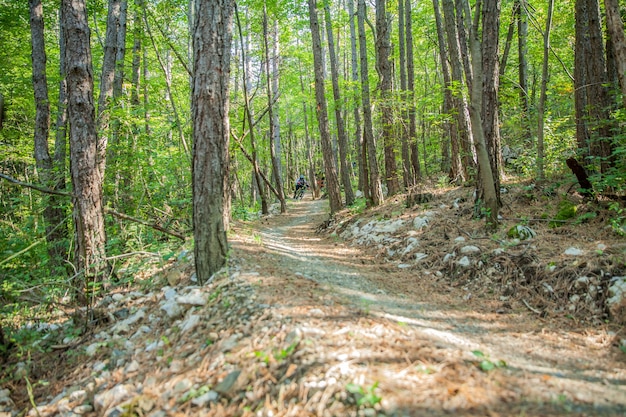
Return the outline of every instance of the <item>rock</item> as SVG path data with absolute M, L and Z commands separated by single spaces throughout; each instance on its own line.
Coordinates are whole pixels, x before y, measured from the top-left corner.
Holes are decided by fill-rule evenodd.
M 182 322 L 180 326 L 181 332 L 183 334 L 188 332 L 196 327 L 200 321 L 200 316 L 198 315 L 191 315 Z
M 176 301 L 180 304 L 195 306 L 202 306 L 206 305 L 207 301 L 207 295 L 198 290 L 196 290 L 188 294 L 176 297 Z
M 419 262 L 420 261 L 428 257 L 429 256 L 425 253 L 421 253 L 419 252 L 414 254 L 415 258 L 415 261 Z
M 108 408 L 119 404 L 123 401 L 129 398 L 134 390 L 132 386 L 123 384 L 114 387 L 110 390 L 100 393 L 96 394 L 94 397 L 94 407 L 96 411 L 106 410 Z
M 169 318 L 173 319 L 178 317 L 182 315 L 184 310 L 183 309 L 183 308 L 179 303 L 174 300 L 168 300 L 160 306 L 161 310 L 165 311 L 165 312 Z
M 571 248 L 566 249 L 564 253 L 565 255 L 574 256 L 582 256 L 584 253 L 584 251 L 578 248 L 573 247 L 569 247 Z
M 443 261 L 445 263 L 449 263 L 456 255 L 455 253 L 449 253 L 444 256 Z
M 471 265 L 471 261 L 470 260 L 467 256 L 463 256 L 458 262 L 459 266 L 464 267 L 468 267 Z
M 242 371 L 236 370 L 231 372 L 219 383 L 214 387 L 214 391 L 221 394 L 226 394 L 232 389 L 240 375 Z
M 211 390 L 207 392 L 196 398 L 192 399 L 191 403 L 197 406 L 201 407 L 206 406 L 211 402 L 216 402 L 219 397 L 219 393 L 215 391 Z
M 468 246 L 465 246 L 460 249 L 460 253 L 465 254 L 472 254 L 479 253 L 482 251 L 476 246 L 470 245 L 466 245 Z
M 465 237 L 461 236 L 459 236 L 454 239 L 455 244 L 456 243 L 461 243 L 466 241 Z

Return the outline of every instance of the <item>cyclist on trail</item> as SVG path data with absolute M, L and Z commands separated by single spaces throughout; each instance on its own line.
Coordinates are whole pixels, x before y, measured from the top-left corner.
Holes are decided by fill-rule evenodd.
M 304 179 L 304 175 L 300 175 L 300 176 L 296 182 L 295 185 L 295 190 L 294 194 L 293 199 L 296 199 L 298 192 L 301 188 L 308 188 L 309 186 L 305 178 Z

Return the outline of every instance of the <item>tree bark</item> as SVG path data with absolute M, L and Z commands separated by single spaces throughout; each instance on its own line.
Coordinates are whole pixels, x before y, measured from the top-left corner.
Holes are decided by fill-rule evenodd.
M 538 106 L 537 154 L 536 168 L 538 181 L 542 182 L 544 178 L 544 111 L 547 98 L 547 87 L 549 75 L 549 64 L 550 34 L 552 23 L 552 16 L 554 5 L 554 0 L 549 0 L 547 17 L 545 30 L 543 36 L 544 40 L 543 51 L 542 81 L 541 86 L 541 91 Z
M 226 232 L 228 225 L 227 198 L 228 200 L 229 136 L 229 83 L 232 28 L 233 0 L 197 0 L 193 36 L 194 61 L 193 70 L 192 108 L 194 140 L 192 166 L 193 190 L 193 221 L 195 245 L 194 250 L 197 279 L 202 284 L 208 282 L 212 275 L 225 265 L 228 249 Z
M 85 0 L 62 0 L 64 22 L 63 26 L 65 41 L 65 72 L 67 76 L 68 100 L 68 118 L 70 126 L 70 154 L 73 189 L 75 244 L 75 258 L 76 270 L 80 272 L 74 284 L 80 301 L 88 301 L 84 292 L 88 287 L 90 281 L 97 282 L 103 279 L 102 273 L 107 271 L 105 249 L 106 242 L 102 193 L 102 178 L 98 163 L 98 143 L 93 92 L 93 74 L 90 44 L 90 34 L 87 17 Z
M 577 139 L 579 147 L 585 155 L 600 159 L 596 163 L 602 173 L 606 173 L 612 164 L 611 160 L 613 149 L 611 142 L 610 122 L 610 102 L 606 86 L 608 82 L 604 50 L 601 21 L 598 0 L 577 0 L 575 13 L 576 21 L 575 72 L 575 90 L 577 133 Z
M 415 98 L 415 84 L 414 79 L 415 75 L 414 64 L 413 41 L 412 22 L 412 11 L 411 0 L 406 0 L 405 3 L 406 42 L 407 62 L 407 87 L 409 91 L 409 106 L 408 110 L 409 124 L 409 146 L 411 154 L 411 161 L 415 182 L 421 179 L 422 175 L 420 165 L 416 123 Z
M 615 56 L 617 71 L 617 75 L 622 95 L 623 108 L 626 108 L 626 37 L 624 31 L 624 24 L 621 18 L 618 0 L 604 0 L 606 15 L 607 30 L 611 38 Z
M 279 161 L 280 157 L 276 152 L 277 127 L 276 123 L 277 117 L 275 118 L 273 109 L 274 105 L 273 97 L 275 97 L 277 92 L 272 90 L 272 80 L 277 74 L 274 76 L 270 70 L 270 60 L 268 34 L 267 9 L 264 3 L 263 12 L 263 31 L 265 55 L 266 86 L 268 103 L 269 127 L 270 128 L 269 137 L 270 153 L 272 165 L 273 178 L 275 182 L 282 213 L 286 213 L 287 209 L 280 171 L 280 165 Z M 278 59 L 274 56 L 274 62 Z
M 404 0 L 398 0 L 398 51 L 399 53 L 398 62 L 400 77 L 400 127 L 399 132 L 401 147 L 403 178 L 404 189 L 408 189 L 414 185 L 415 179 L 412 174 L 412 170 L 410 156 L 408 128 L 409 121 L 408 116 L 408 104 L 406 65 L 405 38 L 405 29 Z
M 319 128 L 325 172 L 327 192 L 329 197 L 330 209 L 330 215 L 332 216 L 342 208 L 342 202 L 333 153 L 328 122 L 328 113 L 325 95 L 322 53 L 322 45 L 320 37 L 320 31 L 317 13 L 317 4 L 316 0 L 308 0 L 310 26 L 312 35 L 312 43 L 314 62 L 316 110 Z
M 331 20 L 330 9 L 327 2 L 324 7 L 326 19 L 326 24 L 328 45 L 331 69 L 331 74 L 335 112 L 335 116 L 339 149 L 339 158 L 341 181 L 343 185 L 346 205 L 352 205 L 354 201 L 354 194 L 352 188 L 350 177 L 349 159 L 348 150 L 348 141 L 345 129 L 345 122 L 342 114 L 343 108 L 339 87 L 337 63 Z
M 386 4 L 386 0 L 376 0 L 376 61 L 379 78 L 378 88 L 381 100 L 380 105 L 381 111 L 382 135 L 384 150 L 385 176 L 385 182 L 387 186 L 389 196 L 399 193 L 399 186 L 395 153 L 395 141 L 393 137 L 393 114 L 391 102 L 392 84 L 392 78 L 391 63 L 389 59 L 391 46 L 390 43 L 390 25 L 387 17 Z
M 44 33 L 43 8 L 41 0 L 29 0 L 30 12 L 31 41 L 32 51 L 32 70 L 33 86 L 36 109 L 34 136 L 34 155 L 40 179 L 45 186 L 56 189 L 57 185 L 55 167 L 50 156 L 48 143 L 50 119 L 50 109 L 48 93 L 46 70 L 46 59 Z M 46 225 L 46 237 L 48 254 L 53 268 L 63 269 L 64 240 L 67 236 L 67 228 L 58 226 L 66 222 L 61 200 L 54 195 L 43 197 L 44 210 L 43 214 Z
M 366 199 L 369 199 L 368 181 L 366 177 L 364 167 L 367 162 L 363 154 L 363 134 L 361 124 L 358 83 L 359 79 L 358 59 L 356 41 L 355 15 L 354 12 L 354 0 L 348 0 L 348 10 L 350 22 L 351 67 L 353 89 L 353 99 L 354 129 L 355 134 L 354 138 L 355 154 L 357 155 L 358 171 L 358 189 L 362 191 Z
M 369 173 L 369 177 L 368 188 L 370 192 L 370 199 L 368 202 L 370 206 L 378 206 L 384 202 L 380 179 L 380 173 L 376 156 L 376 149 L 373 131 L 370 96 L 366 38 L 365 31 L 365 17 L 366 11 L 365 0 L 359 0 L 357 13 L 358 19 L 358 24 L 361 73 L 361 91 L 364 120 L 364 143 L 363 147 L 367 150 L 363 154 L 368 163 L 367 169 Z

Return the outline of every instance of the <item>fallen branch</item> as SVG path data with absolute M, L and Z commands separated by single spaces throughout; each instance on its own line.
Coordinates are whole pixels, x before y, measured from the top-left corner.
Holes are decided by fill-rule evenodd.
M 528 309 L 537 314 L 541 315 L 542 313 L 541 311 L 536 309 L 529 305 L 529 303 L 524 299 L 522 299 L 522 301 Z
M 123 220 L 126 220 L 141 224 L 152 228 L 161 232 L 175 237 L 184 241 L 185 241 L 185 236 L 179 233 L 168 230 L 154 223 L 150 223 L 144 220 L 132 217 L 122 213 L 117 212 L 111 209 L 106 208 L 105 211 L 106 213 Z
M 34 184 L 28 183 L 23 182 L 4 174 L 0 173 L 0 177 L 12 183 L 17 185 L 22 186 L 33 189 L 39 191 L 43 193 L 71 197 L 72 195 L 71 193 L 60 191 L 54 190 L 49 188 Z

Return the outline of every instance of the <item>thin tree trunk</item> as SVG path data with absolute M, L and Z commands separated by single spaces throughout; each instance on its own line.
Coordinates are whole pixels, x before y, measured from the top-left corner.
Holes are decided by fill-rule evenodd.
M 228 215 L 226 211 L 228 195 L 229 141 L 229 97 L 230 51 L 232 35 L 232 16 L 234 4 L 233 0 L 197 0 L 197 15 L 194 24 L 194 52 L 192 104 L 193 135 L 194 139 L 193 154 L 193 220 L 195 245 L 194 254 L 197 279 L 202 284 L 208 281 L 226 263 L 228 248 L 226 231 L 228 227 Z
M 358 65 L 358 59 L 356 43 L 355 12 L 354 14 L 354 0 L 348 0 L 348 10 L 350 22 L 351 66 L 353 89 L 353 102 L 354 124 L 355 139 L 354 140 L 355 152 L 357 156 L 358 170 L 358 189 L 362 191 L 366 199 L 369 200 L 369 194 L 368 181 L 365 172 L 364 167 L 367 162 L 363 154 L 363 136 L 361 124 L 361 118 L 360 114 L 358 80 L 359 82 Z
M 325 172 L 325 182 L 330 204 L 330 215 L 332 216 L 342 208 L 342 203 L 341 196 L 333 154 L 328 119 L 327 105 L 325 100 L 324 79 L 322 57 L 322 45 L 320 37 L 320 31 L 317 14 L 317 7 L 316 0 L 308 0 L 310 25 L 312 36 L 312 42 L 314 62 L 316 108 L 316 112 L 318 120 Z
M 626 108 L 626 37 L 624 31 L 624 24 L 621 18 L 618 0 L 604 0 L 607 20 L 606 19 L 607 30 L 611 38 L 615 56 L 617 71 L 617 75 L 622 95 L 623 107 Z
M 531 127 L 529 109 L 528 80 L 528 64 L 527 60 L 528 50 L 528 19 L 527 0 L 516 0 L 519 4 L 517 9 L 518 19 L 518 59 L 519 63 L 518 70 L 519 94 L 522 112 L 520 116 L 520 121 L 523 127 L 527 139 L 531 140 Z
M 538 120 L 537 143 L 537 159 L 536 163 L 537 175 L 537 180 L 540 182 L 544 181 L 544 112 L 547 95 L 547 87 L 549 74 L 548 70 L 550 45 L 550 34 L 552 22 L 552 16 L 554 5 L 554 0 L 549 0 L 548 7 L 548 12 L 545 31 L 543 35 L 544 41 L 543 57 L 542 76 L 541 90 L 540 99 L 538 105 Z
M 383 203 L 384 199 L 380 179 L 380 174 L 376 154 L 376 149 L 373 131 L 370 96 L 366 38 L 365 31 L 365 17 L 366 11 L 365 0 L 358 0 L 358 22 L 359 42 L 361 70 L 361 87 L 362 103 L 364 118 L 364 150 L 364 157 L 368 162 L 369 182 L 368 187 L 370 191 L 370 199 L 368 202 L 370 206 L 377 206 Z
M 331 75 L 335 108 L 335 115 L 339 149 L 339 159 L 341 179 L 344 190 L 346 205 L 352 205 L 354 201 L 354 195 L 351 184 L 350 177 L 350 170 L 348 164 L 348 141 L 345 129 L 345 124 L 342 112 L 342 102 L 339 89 L 337 61 L 335 50 L 334 39 L 331 22 L 330 9 L 327 2 L 324 7 L 326 19 L 326 24 L 329 54 L 331 69 Z
M 244 39 L 237 6 L 235 2 L 234 7 L 242 54 L 243 66 L 243 74 L 244 109 L 244 131 L 246 119 L 250 127 L 251 160 L 253 167 L 253 175 L 256 182 L 257 188 L 261 202 L 261 211 L 263 215 L 269 214 L 269 207 L 267 199 L 267 194 L 264 189 L 258 159 L 255 140 L 254 127 L 252 111 L 250 107 L 250 101 L 248 92 L 250 81 L 248 75 L 249 60 L 247 50 L 248 45 L 244 43 Z
M 93 92 L 93 74 L 90 44 L 90 34 L 87 18 L 85 0 L 62 0 L 66 58 L 65 56 L 68 94 L 68 116 L 70 128 L 70 153 L 73 190 L 75 242 L 75 258 L 76 270 L 80 272 L 74 283 L 79 301 L 88 302 L 84 290 L 91 289 L 88 282 L 102 279 L 102 271 L 106 272 L 105 235 L 101 172 L 98 166 L 98 143 Z
M 422 175 L 420 165 L 416 123 L 415 100 L 415 85 L 414 78 L 415 74 L 414 65 L 413 40 L 412 23 L 412 11 L 411 0 L 406 0 L 405 3 L 406 42 L 407 62 L 407 87 L 409 91 L 409 105 L 408 109 L 409 125 L 409 146 L 411 154 L 411 161 L 415 183 L 421 179 Z
M 482 82 L 478 82 L 483 79 L 483 74 L 481 50 L 478 28 L 478 20 L 481 13 L 480 0 L 476 3 L 475 20 L 470 36 L 470 48 L 472 67 L 473 79 L 470 104 L 470 114 L 472 118 L 472 125 L 474 137 L 474 142 L 478 160 L 479 176 L 477 179 L 477 195 L 481 196 L 484 203 L 484 207 L 487 211 L 485 216 L 488 229 L 494 229 L 498 223 L 498 217 L 499 205 L 495 187 L 494 173 L 491 168 L 491 162 L 484 132 L 481 114 L 482 105 L 483 89 Z
M 401 95 L 400 106 L 400 124 L 399 133 L 401 144 L 402 163 L 403 173 L 403 180 L 404 188 L 407 189 L 414 185 L 415 179 L 412 174 L 409 144 L 408 126 L 409 122 L 408 113 L 407 86 L 406 63 L 405 40 L 405 27 L 404 4 L 404 0 L 398 0 L 398 37 L 400 80 L 400 91 Z
M 57 189 L 56 176 L 53 161 L 50 156 L 48 144 L 50 117 L 50 109 L 47 84 L 43 10 L 41 0 L 29 0 L 32 55 L 32 69 L 33 86 L 36 109 L 34 136 L 34 155 L 41 182 L 47 187 Z M 49 255 L 52 268 L 62 268 L 63 264 L 62 254 L 64 250 L 63 243 L 68 231 L 63 227 L 65 222 L 61 199 L 54 195 L 49 196 L 43 196 L 44 209 L 43 214 L 46 225 L 46 235 L 48 255 Z
M 274 95 L 272 91 L 271 80 L 273 78 L 270 71 L 270 61 L 268 35 L 267 12 L 265 4 L 264 3 L 263 12 L 263 34 L 265 50 L 265 62 L 266 84 L 268 104 L 269 124 L 270 132 L 269 130 L 270 153 L 272 165 L 273 178 L 276 184 L 276 188 L 281 207 L 281 213 L 286 213 L 287 209 L 280 173 L 279 158 L 276 153 L 276 140 L 275 131 L 276 127 L 273 109 L 273 99 Z M 273 58 L 276 60 L 277 56 Z
M 391 103 L 392 83 L 392 78 L 391 63 L 389 59 L 390 53 L 390 26 L 387 18 L 386 5 L 386 0 L 376 0 L 376 61 L 379 78 L 379 88 L 381 100 L 380 106 L 381 110 L 382 134 L 384 150 L 385 176 L 385 182 L 387 186 L 389 196 L 399 193 L 399 187 L 395 154 L 395 141 L 393 137 L 393 127 L 394 123 Z
M 113 92 L 118 42 L 117 38 L 119 33 L 121 2 L 120 0 L 109 0 L 108 9 L 107 27 L 106 31 L 105 40 L 103 61 L 100 82 L 100 92 L 98 101 L 97 116 L 98 146 L 97 145 L 98 164 L 98 168 L 100 172 L 100 176 L 104 178 L 106 163 L 106 155 L 110 132 L 109 125 L 111 117 L 110 113 L 113 100 Z
M 443 95 L 444 99 L 443 106 L 443 113 L 451 116 L 453 109 L 452 85 L 449 64 L 445 44 L 444 30 L 441 16 L 441 12 L 438 0 L 433 0 L 433 5 L 435 17 L 437 32 L 440 61 L 444 81 L 443 90 Z M 456 122 L 451 124 L 447 116 L 442 125 L 443 135 L 444 139 L 442 142 L 442 157 L 441 170 L 444 172 L 449 172 L 451 167 L 450 154 L 450 146 L 451 142 L 458 143 L 458 134 Z

